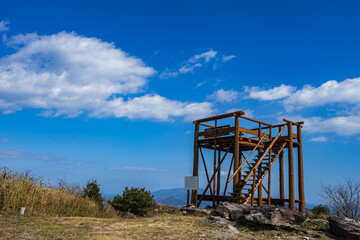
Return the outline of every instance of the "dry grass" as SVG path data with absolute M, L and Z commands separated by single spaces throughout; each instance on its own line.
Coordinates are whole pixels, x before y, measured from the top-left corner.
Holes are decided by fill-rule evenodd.
M 103 218 L 67 217 L 33 217 L 11 216 L 0 215 L 0 239 L 94 239 L 98 240 L 136 239 L 206 239 L 206 237 L 200 237 L 200 235 L 221 228 L 206 222 L 202 223 L 197 222 L 205 219 L 201 217 L 197 217 L 168 214 L 161 214 L 150 217 L 144 217 L 133 219 Z
M 37 239 L 41 240 L 54 239 L 83 239 L 106 240 L 135 239 L 229 239 L 252 239 L 256 240 L 265 239 L 305 239 L 304 235 L 313 238 L 313 236 L 306 234 L 300 234 L 296 232 L 289 232 L 282 230 L 255 230 L 238 226 L 240 233 L 236 235 L 230 234 L 224 227 L 211 224 L 205 217 L 169 214 L 162 213 L 149 217 L 141 217 L 134 219 L 104 218 L 72 217 L 38 217 L 10 216 L 0 215 L 0 239 Z M 317 237 L 317 239 L 329 239 L 324 235 Z
M 29 172 L 21 173 L 11 171 L 5 168 L 0 168 L 0 211 L 8 213 L 15 212 L 19 212 L 22 206 L 26 208 L 25 215 L 57 216 L 79 216 L 102 217 L 112 217 L 117 215 L 114 210 L 109 208 L 101 209 L 95 202 L 90 199 L 83 197 L 78 194 L 70 193 L 66 188 L 57 188 L 44 183 L 44 181 L 40 178 L 32 177 Z

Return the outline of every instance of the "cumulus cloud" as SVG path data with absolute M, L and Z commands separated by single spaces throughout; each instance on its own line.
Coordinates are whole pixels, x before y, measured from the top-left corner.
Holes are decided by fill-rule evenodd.
M 288 85 L 283 84 L 278 87 L 275 87 L 271 89 L 265 90 L 261 90 L 260 88 L 256 87 L 246 87 L 244 92 L 248 92 L 248 98 L 256 99 L 261 100 L 276 100 L 284 98 L 289 96 L 294 92 L 296 88 Z
M 303 130 L 310 133 L 335 133 L 341 136 L 350 136 L 360 134 L 360 115 L 351 115 L 334 117 L 326 118 L 315 116 L 317 117 L 303 117 L 298 115 L 294 116 L 287 115 L 285 116 L 279 116 L 278 119 L 280 122 L 284 118 L 294 121 L 304 121 Z
M 135 167 L 132 166 L 128 167 L 112 167 L 108 168 L 111 170 L 128 171 L 137 171 L 154 172 L 166 172 L 169 170 L 167 169 L 159 169 L 155 168 L 139 167 Z
M 4 20 L 0 22 L 0 32 L 4 32 L 8 30 L 9 28 L 6 26 L 11 23 L 10 22 L 5 20 Z
M 228 90 L 220 89 L 216 91 L 214 91 L 210 96 L 206 97 L 210 100 L 212 100 L 224 103 L 225 102 L 231 102 L 235 100 L 239 97 L 239 92 L 238 92 L 234 90 Z
M 43 111 L 40 115 L 48 117 L 53 116 L 60 116 L 75 117 L 81 114 L 86 114 L 92 117 L 110 117 L 147 118 L 159 120 L 168 120 L 172 117 L 180 116 L 189 119 L 194 116 L 201 117 L 211 114 L 213 110 L 211 103 L 194 103 L 188 102 L 184 103 L 164 98 L 156 94 L 124 99 L 125 95 L 141 93 L 146 86 L 149 78 L 156 72 L 153 68 L 148 66 L 140 59 L 129 55 L 112 44 L 96 38 L 90 38 L 71 33 L 62 32 L 52 35 L 22 34 L 11 37 L 6 43 L 17 50 L 14 54 L 3 57 L 0 61 L 0 108 L 5 113 L 10 113 L 26 108 L 42 109 Z
M 310 141 L 315 142 L 326 142 L 329 140 L 327 138 L 323 136 L 318 136 L 320 137 L 315 137 L 310 139 Z
M 306 107 L 319 106 L 327 104 L 336 103 L 348 103 L 352 104 L 356 103 L 360 103 L 360 78 L 354 78 L 352 79 L 345 79 L 344 81 L 338 82 L 334 80 L 328 81 L 324 83 L 318 87 L 314 87 L 309 85 L 305 85 L 302 89 L 297 91 L 292 94 L 286 99 L 284 100 L 284 104 L 287 108 L 289 110 L 297 109 Z

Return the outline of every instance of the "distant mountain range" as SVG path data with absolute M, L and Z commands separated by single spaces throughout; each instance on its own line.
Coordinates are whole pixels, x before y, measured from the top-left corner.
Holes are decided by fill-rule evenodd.
M 153 195 L 156 202 L 171 206 L 180 208 L 187 203 L 187 191 L 183 188 L 173 188 L 171 189 L 164 189 L 156 191 L 151 193 Z M 309 211 L 314 207 L 318 205 L 319 204 L 307 203 L 306 201 L 305 206 L 307 211 Z M 201 208 L 205 208 L 207 205 L 211 205 L 211 202 L 203 201 L 200 206 Z M 103 194 L 103 196 L 107 199 L 111 199 L 113 198 L 115 194 Z M 201 192 L 205 189 L 199 189 L 199 192 Z
M 171 189 L 164 189 L 153 192 L 152 193 L 154 196 L 155 201 L 163 204 L 180 208 L 187 203 L 187 192 L 185 189 L 181 188 L 173 188 Z M 305 203 L 306 210 L 310 211 L 311 209 L 317 205 L 318 204 L 309 203 Z M 206 207 L 207 205 L 211 205 L 211 203 L 209 202 L 203 202 L 200 207 Z M 199 193 L 203 191 L 203 189 L 199 189 Z

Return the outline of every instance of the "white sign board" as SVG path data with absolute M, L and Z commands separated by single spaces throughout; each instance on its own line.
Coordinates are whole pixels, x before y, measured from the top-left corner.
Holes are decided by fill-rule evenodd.
M 185 176 L 185 190 L 198 190 L 199 188 L 199 177 L 197 176 Z

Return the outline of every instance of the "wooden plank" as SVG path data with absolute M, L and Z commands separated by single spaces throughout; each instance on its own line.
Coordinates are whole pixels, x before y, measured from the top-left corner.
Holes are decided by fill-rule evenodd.
M 291 123 L 293 125 L 300 126 L 305 123 L 303 122 L 295 122 L 285 119 L 282 120 L 288 123 Z
M 199 136 L 202 137 L 214 136 L 216 131 L 217 134 L 224 134 L 229 133 L 227 134 L 234 133 L 235 131 L 235 127 L 228 127 L 230 128 L 216 129 L 215 128 L 210 131 L 204 131 L 199 133 Z
M 266 125 L 270 127 L 273 125 L 262 121 L 257 120 L 243 116 L 240 116 L 241 118 L 251 121 L 258 123 L 260 123 Z
M 237 112 L 228 113 L 219 115 L 206 118 L 201 119 L 194 121 L 194 123 L 198 123 L 203 122 L 212 121 L 217 119 L 221 119 L 229 117 L 236 116 L 244 115 L 246 113 L 242 111 L 235 111 Z
M 259 131 L 257 131 L 252 129 L 248 129 L 240 127 L 239 126 L 239 131 L 242 132 L 253 135 L 258 136 L 259 136 Z M 265 134 L 265 138 L 270 138 L 269 134 Z M 264 133 L 262 133 L 261 135 L 262 137 Z

